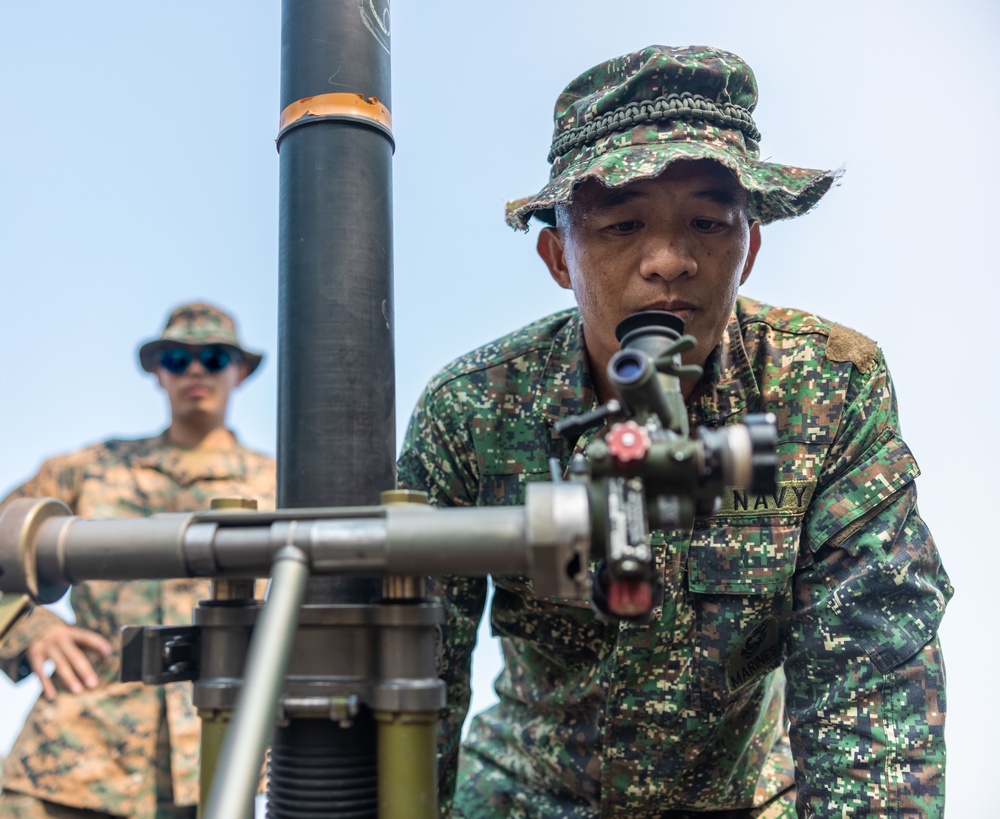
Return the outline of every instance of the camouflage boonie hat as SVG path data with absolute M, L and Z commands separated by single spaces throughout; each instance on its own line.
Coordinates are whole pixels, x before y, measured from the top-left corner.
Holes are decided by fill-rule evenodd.
M 156 371 L 158 355 L 162 350 L 178 344 L 200 346 L 213 344 L 224 346 L 238 353 L 248 368 L 248 375 L 254 372 L 262 361 L 263 355 L 243 349 L 238 337 L 234 319 L 219 308 L 207 303 L 196 302 L 179 306 L 170 313 L 160 337 L 142 344 L 138 351 L 139 361 L 144 370 L 151 373 Z
M 592 177 L 608 187 L 619 187 L 635 180 L 655 177 L 674 161 L 711 159 L 730 169 L 750 195 L 750 216 L 763 224 L 806 213 L 827 191 L 840 173 L 775 164 L 760 160 L 759 133 L 751 117 L 759 95 L 751 68 L 735 54 L 702 45 L 679 48 L 653 45 L 641 51 L 608 60 L 583 73 L 566 87 L 556 102 L 554 114 L 555 128 L 548 160 L 552 165 L 549 183 L 536 195 L 506 203 L 506 222 L 513 228 L 525 230 L 532 215 L 551 225 L 555 223 L 554 205 L 570 203 L 576 185 Z

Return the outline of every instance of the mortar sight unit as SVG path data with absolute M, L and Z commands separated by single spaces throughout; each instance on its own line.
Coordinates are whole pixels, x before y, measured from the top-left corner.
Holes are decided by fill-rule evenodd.
M 610 425 L 605 435 L 590 442 L 571 464 L 571 477 L 587 484 L 592 526 L 591 555 L 599 559 L 594 575 L 592 595 L 596 610 L 608 617 L 644 621 L 662 596 L 662 579 L 653 559 L 649 541 L 649 530 L 672 530 L 689 528 L 696 516 L 715 512 L 725 487 L 744 487 L 757 494 L 774 491 L 776 479 L 775 420 L 772 414 L 748 415 L 744 423 L 715 428 L 700 427 L 692 439 L 680 380 L 700 378 L 702 367 L 681 364 L 681 355 L 695 346 L 695 338 L 683 334 L 684 322 L 677 314 L 649 309 L 623 319 L 615 331 L 622 348 L 609 361 L 607 375 L 619 398 L 586 415 L 570 417 L 556 425 L 558 431 L 574 441 L 586 430 L 601 422 Z

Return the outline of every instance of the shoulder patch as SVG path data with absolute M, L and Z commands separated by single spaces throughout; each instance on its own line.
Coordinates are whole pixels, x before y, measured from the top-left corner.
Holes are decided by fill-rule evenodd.
M 873 340 L 850 328 L 832 322 L 826 350 L 826 356 L 828 360 L 839 362 L 851 361 L 861 373 L 866 373 L 874 363 L 878 355 L 878 346 Z

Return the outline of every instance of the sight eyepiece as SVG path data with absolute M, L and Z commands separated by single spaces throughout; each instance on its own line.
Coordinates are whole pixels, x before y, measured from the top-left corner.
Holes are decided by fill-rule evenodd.
M 677 377 L 686 377 L 685 368 L 680 362 L 680 355 L 694 340 L 683 335 L 684 323 L 680 317 L 666 311 L 648 310 L 630 315 L 616 326 L 616 335 L 623 347 L 610 358 L 607 369 L 608 377 L 629 415 L 644 423 L 654 415 L 663 428 L 686 435 L 686 414 L 676 381 Z
M 615 332 L 623 350 L 632 349 L 639 349 L 655 360 L 672 344 L 684 334 L 684 320 L 670 312 L 659 310 L 648 310 L 635 313 L 627 317 L 618 324 Z

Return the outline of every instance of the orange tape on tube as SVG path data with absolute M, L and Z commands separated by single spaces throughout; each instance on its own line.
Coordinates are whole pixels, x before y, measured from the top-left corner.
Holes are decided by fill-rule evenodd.
M 372 120 L 391 132 L 392 123 L 390 111 L 375 97 L 365 99 L 361 94 L 341 93 L 330 93 L 301 99 L 289 105 L 282 111 L 279 122 L 279 133 L 283 131 L 290 125 L 307 116 L 344 116 Z

